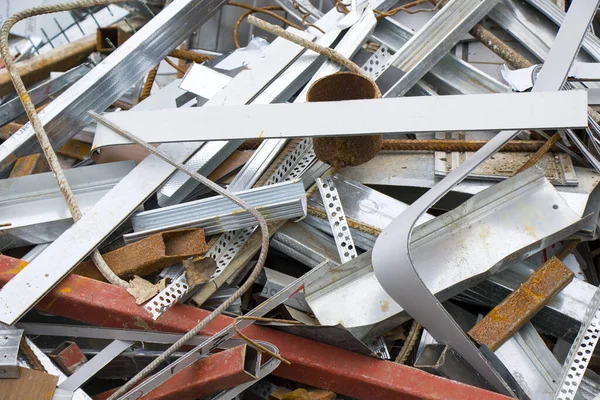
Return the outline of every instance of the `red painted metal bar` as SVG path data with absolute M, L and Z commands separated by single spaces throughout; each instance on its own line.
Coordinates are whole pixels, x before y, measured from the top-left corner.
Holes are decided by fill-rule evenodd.
M 245 345 L 241 345 L 203 358 L 181 371 L 167 382 L 140 399 L 141 400 L 194 400 L 209 395 L 218 393 L 222 391 L 256 379 L 256 376 L 251 375 L 245 368 L 247 351 L 256 352 Z M 115 389 L 94 396 L 94 400 L 104 400 L 117 390 Z
M 290 366 L 280 365 L 273 373 L 278 376 L 360 399 L 447 399 L 478 400 L 483 398 L 491 400 L 509 399 L 504 396 L 435 376 L 413 368 L 392 362 L 380 360 L 264 327 L 253 325 L 243 330 L 250 338 L 269 342 L 277 346 L 282 356 L 291 362 Z M 98 281 L 71 274 L 35 306 L 38 310 L 99 326 L 120 328 L 152 330 L 171 332 L 186 332 L 208 315 L 208 311 L 185 305 L 178 305 L 170 309 L 156 321 L 139 306 L 135 305 L 134 299 L 122 288 Z M 5 284 L 27 264 L 23 261 L 0 255 L 0 285 Z M 207 326 L 202 335 L 213 335 L 233 322 L 231 317 L 220 316 Z

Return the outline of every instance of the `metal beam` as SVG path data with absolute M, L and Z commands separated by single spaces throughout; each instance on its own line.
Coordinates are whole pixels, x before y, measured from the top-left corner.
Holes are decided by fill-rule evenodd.
M 361 399 L 429 399 L 434 398 L 476 400 L 483 398 L 492 400 L 508 399 L 501 395 L 440 378 L 406 366 L 365 356 L 260 326 L 253 325 L 244 329 L 244 333 L 251 338 L 263 340 L 272 343 L 279 349 L 281 356 L 292 362 L 290 366 L 281 365 L 274 371 L 275 375 Z M 135 304 L 134 300 L 124 289 L 105 283 L 74 275 L 70 275 L 36 306 L 39 310 L 59 316 L 64 316 L 90 324 L 108 327 L 153 330 L 168 332 L 186 332 L 208 315 L 208 311 L 185 305 L 175 305 L 157 321 L 153 321 L 150 315 Z M 20 260 L 0 255 L 0 284 L 6 284 L 27 264 Z M 200 333 L 209 336 L 213 335 L 231 324 L 232 318 L 220 315 Z
M 193 400 L 225 390 L 255 380 L 257 376 L 261 359 L 260 353 L 246 345 L 241 345 L 203 358 L 181 371 L 167 382 L 143 397 L 144 400 L 158 400 L 162 399 Z M 106 399 L 118 389 L 114 389 L 94 396 L 94 400 Z
M 112 123 L 151 143 L 207 140 L 302 137 L 373 134 L 378 133 L 412 133 L 512 129 L 539 129 L 560 128 L 570 125 L 574 127 L 587 127 L 587 93 L 582 90 L 548 93 L 516 93 L 447 96 L 376 99 L 313 103 L 232 106 L 216 108 L 194 108 L 114 113 L 104 116 Z M 318 124 L 290 124 L 289 121 L 298 120 L 299 116 L 308 116 Z M 132 142 L 112 131 L 114 139 L 110 141 L 114 144 L 127 144 Z M 189 129 L 199 119 L 206 128 L 201 131 Z M 367 119 L 365 115 L 393 115 L 394 118 Z M 473 110 L 469 118 L 463 118 L 463 110 Z M 98 132 L 112 129 L 98 125 Z M 330 118 L 331 115 L 344 115 L 344 119 Z
M 119 47 L 89 73 L 68 89 L 40 113 L 40 118 L 54 147 L 60 148 L 91 120 L 87 113 L 90 110 L 101 112 L 116 100 L 149 69 L 162 59 L 188 36 L 190 31 L 199 27 L 206 22 L 227 0 L 182 0 L 173 2 L 134 34 L 124 45 Z M 19 157 L 36 152 L 41 152 L 31 124 L 28 123 L 0 146 L 0 171 L 8 167 Z

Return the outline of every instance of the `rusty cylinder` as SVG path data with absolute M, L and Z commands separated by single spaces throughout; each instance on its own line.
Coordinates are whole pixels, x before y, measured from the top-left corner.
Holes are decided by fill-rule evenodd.
M 362 136 L 322 137 L 313 138 L 313 142 L 315 153 L 318 159 L 336 168 L 360 165 L 372 159 L 381 149 L 383 141 L 382 135 L 366 135 Z M 381 93 L 374 81 L 362 75 L 351 72 L 340 72 L 322 78 L 314 82 L 310 87 L 307 93 L 307 102 L 313 102 L 352 100 L 381 98 Z M 331 118 L 343 118 L 343 115 L 332 115 Z

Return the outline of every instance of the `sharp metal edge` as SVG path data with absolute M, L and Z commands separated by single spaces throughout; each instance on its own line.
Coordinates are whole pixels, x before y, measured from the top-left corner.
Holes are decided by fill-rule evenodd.
M 497 135 L 472 157 L 417 200 L 382 232 L 375 244 L 372 257 L 374 271 L 382 287 L 396 302 L 400 304 L 439 341 L 450 345 L 500 392 L 507 394 L 511 393 L 504 382 L 466 335 L 428 289 L 420 278 L 412 262 L 410 246 L 410 238 L 417 219 L 486 159 L 500 149 L 504 144 L 518 135 L 519 131 L 505 131 Z M 600 2 L 596 0 L 575 0 L 571 5 L 534 87 L 533 91 L 555 91 L 561 89 L 587 30 Z

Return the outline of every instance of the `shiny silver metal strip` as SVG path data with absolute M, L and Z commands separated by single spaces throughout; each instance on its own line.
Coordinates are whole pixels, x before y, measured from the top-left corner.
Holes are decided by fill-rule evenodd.
M 565 12 L 554 3 L 552 1 L 544 0 L 525 0 L 530 4 L 544 14 L 551 21 L 555 24 L 557 28 L 561 26 L 565 17 Z M 600 61 L 600 39 L 591 32 L 587 32 L 583 40 L 581 48 L 587 52 L 591 57 L 597 61 Z M 535 26 L 531 27 L 535 29 Z
M 197 360 L 203 355 L 208 353 L 218 347 L 223 343 L 231 338 L 236 333 L 232 325 L 230 325 L 214 335 L 156 374 L 141 383 L 118 400 L 133 400 L 149 392 L 163 383 L 172 376 Z M 251 311 L 244 315 L 248 316 L 261 317 L 289 298 L 295 295 L 308 282 L 316 279 L 332 267 L 328 262 L 324 262 L 299 278 L 282 290 L 268 301 L 264 302 Z M 240 320 L 237 325 L 239 329 L 243 329 L 253 323 L 253 320 Z
M 117 340 L 119 339 L 113 341 L 96 355 L 85 363 L 63 382 L 58 385 L 59 389 L 70 391 L 74 391 L 79 388 L 95 375 L 98 371 L 104 367 L 121 353 L 133 345 L 134 341 Z
M 486 159 L 495 153 L 506 143 L 518 135 L 519 131 L 505 131 L 497 135 L 473 156 L 416 201 L 384 230 L 376 241 L 372 258 L 374 270 L 378 280 L 388 294 L 426 328 L 438 341 L 450 345 L 494 386 L 500 393 L 509 393 L 505 384 L 471 341 L 421 280 L 414 266 L 411 254 L 411 234 L 417 219 Z M 571 5 L 533 89 L 537 92 L 557 91 L 561 89 L 589 25 L 598 7 L 599 0 L 575 0 Z
M 181 0 L 173 2 L 133 35 L 128 41 L 113 52 L 89 73 L 68 89 L 40 113 L 40 118 L 54 147 L 59 149 L 91 120 L 87 113 L 91 110 L 101 112 L 116 100 L 152 67 L 188 36 L 190 31 L 200 26 L 207 21 L 227 0 Z M 41 152 L 31 125 L 28 123 L 0 146 L 0 171 L 8 168 L 17 158 L 37 152 Z
M 43 83 L 28 91 L 29 96 L 34 104 L 37 105 L 51 96 L 65 89 L 74 83 L 92 69 L 92 65 L 88 63 L 84 63 L 66 72 L 55 78 Z M 15 119 L 19 116 L 25 114 L 20 98 L 16 97 L 0 106 L 0 127 Z
M 241 220 L 249 214 L 228 199 L 223 196 L 214 196 L 208 198 L 167 207 L 160 208 L 135 214 L 131 219 L 133 227 L 135 233 L 142 232 L 154 232 L 162 230 L 178 228 L 186 226 L 211 226 L 210 221 L 218 223 L 223 218 L 227 219 L 228 214 Z M 302 208 L 306 209 L 306 195 L 302 182 L 296 180 L 237 192 L 238 196 L 248 202 L 254 207 L 261 209 L 268 205 L 277 205 L 291 201 L 299 200 Z M 134 234 L 127 237 L 139 239 L 140 235 Z M 277 207 L 270 210 L 277 212 Z
M 393 56 L 386 65 L 398 68 L 403 75 L 389 90 L 384 93 L 384 97 L 391 97 L 402 96 L 438 62 L 443 58 L 452 47 L 467 34 L 470 29 L 478 22 L 497 4 L 499 0 L 453 0 L 448 3 L 439 11 L 407 42 Z
M 212 108 L 192 108 L 155 111 L 132 111 L 116 113 L 105 116 L 109 121 L 131 132 L 147 142 L 157 143 L 161 142 L 236 139 L 303 137 L 371 134 L 376 133 L 411 133 L 516 129 L 535 129 L 574 128 L 587 126 L 587 94 L 584 90 L 542 93 L 516 93 L 397 98 L 307 103 L 234 106 Z M 289 121 L 309 116 L 319 124 L 289 124 Z M 393 119 L 384 118 L 368 119 L 363 116 L 372 114 L 395 115 Z M 205 127 L 201 132 L 188 128 L 201 119 Z M 124 138 L 115 136 L 114 143 L 126 144 L 131 142 Z M 469 118 L 464 118 L 462 111 L 466 109 L 472 111 Z M 119 135 L 102 125 L 98 130 L 104 130 L 114 135 Z M 331 118 L 330 115 L 344 115 L 343 119 Z
M 61 195 L 52 172 L 14 178 L 0 180 L 0 223 L 7 223 L 11 225 L 0 228 L 0 250 L 35 244 L 49 243 L 56 239 L 73 224 L 73 220 L 62 195 Z M 83 213 L 91 208 L 135 167 L 134 161 L 127 161 L 65 170 L 65 175 L 68 180 Z

